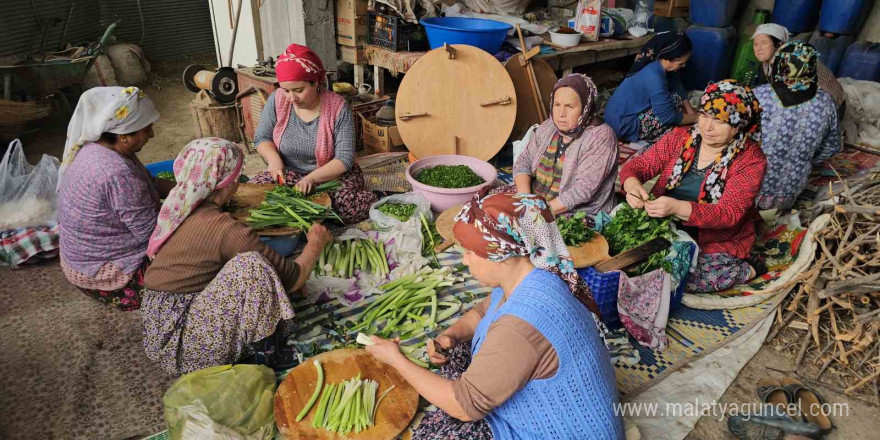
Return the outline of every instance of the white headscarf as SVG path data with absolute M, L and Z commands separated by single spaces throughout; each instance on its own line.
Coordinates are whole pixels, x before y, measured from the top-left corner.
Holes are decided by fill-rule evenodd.
M 67 136 L 61 165 L 59 170 L 58 185 L 60 187 L 64 173 L 82 146 L 89 142 L 95 142 L 99 140 L 102 133 L 126 134 L 136 132 L 159 120 L 159 114 L 153 102 L 138 87 L 95 87 L 82 94 L 68 126 Z
M 762 24 L 757 27 L 756 30 L 752 36 L 752 40 L 757 35 L 765 34 L 774 37 L 784 43 L 788 41 L 790 37 L 789 32 L 786 27 L 778 24 L 772 23 L 765 23 L 767 24 Z

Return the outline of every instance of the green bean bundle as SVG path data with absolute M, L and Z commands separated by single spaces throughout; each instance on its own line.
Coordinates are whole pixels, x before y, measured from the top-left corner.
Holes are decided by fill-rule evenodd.
M 413 274 L 404 276 L 379 287 L 384 293 L 376 300 L 371 303 L 358 318 L 358 323 L 351 328 L 352 332 L 364 330 L 365 332 L 387 338 L 396 334 L 403 340 L 419 337 L 436 328 L 437 324 L 446 320 L 460 310 L 461 304 L 457 302 L 442 302 L 438 300 L 437 289 L 448 287 L 459 281 L 448 267 L 438 269 L 424 268 Z M 378 324 L 383 324 L 380 330 Z
M 251 227 L 262 228 L 273 226 L 286 226 L 304 230 L 308 230 L 316 220 L 333 219 L 342 221 L 340 217 L 330 208 L 303 198 L 297 190 L 284 186 L 278 186 L 267 193 L 264 202 L 257 208 L 250 211 L 250 215 L 246 220 Z
M 390 273 L 384 243 L 380 241 L 376 241 L 369 239 L 353 239 L 340 242 L 330 243 L 324 248 L 314 269 L 315 274 L 325 276 L 333 276 L 343 278 L 351 278 L 355 273 L 355 269 L 361 272 L 376 274 L 384 278 Z

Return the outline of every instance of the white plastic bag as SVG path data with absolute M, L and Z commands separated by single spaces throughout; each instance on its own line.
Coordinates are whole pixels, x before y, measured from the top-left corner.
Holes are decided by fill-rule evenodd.
M 518 158 L 521 154 L 527 147 L 530 141 L 533 136 L 535 131 L 539 127 L 538 123 L 530 127 L 525 134 L 521 140 L 513 142 L 513 163 L 516 164 Z
M 420 194 L 411 192 L 409 193 L 391 195 L 381 199 L 373 204 L 370 208 L 369 215 L 371 220 L 379 230 L 387 230 L 401 223 L 398 219 L 385 214 L 377 209 L 382 205 L 388 203 L 411 204 L 417 205 L 413 217 L 419 219 L 419 213 L 423 213 L 428 220 L 432 219 L 432 215 L 430 203 Z
M 587 41 L 597 41 L 599 36 L 601 16 L 601 0 L 580 0 L 578 6 L 575 25 L 575 30 L 584 35 Z
M 56 219 L 56 190 L 58 175 L 59 162 L 57 158 L 47 155 L 43 155 L 39 163 L 35 166 L 29 164 L 26 159 L 21 142 L 17 139 L 11 142 L 0 164 L 0 230 L 14 229 L 48 224 Z

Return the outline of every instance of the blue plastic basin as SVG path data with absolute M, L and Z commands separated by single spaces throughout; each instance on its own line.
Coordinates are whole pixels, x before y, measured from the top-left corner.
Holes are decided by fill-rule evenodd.
M 154 177 L 160 172 L 173 172 L 173 167 L 174 159 L 148 164 L 146 164 L 145 167 L 150 174 Z
M 508 33 L 512 26 L 506 23 L 492 20 L 472 18 L 452 17 L 430 17 L 420 21 L 425 28 L 431 49 L 442 47 L 444 43 L 453 44 L 463 44 L 478 47 L 493 55 L 499 51 Z

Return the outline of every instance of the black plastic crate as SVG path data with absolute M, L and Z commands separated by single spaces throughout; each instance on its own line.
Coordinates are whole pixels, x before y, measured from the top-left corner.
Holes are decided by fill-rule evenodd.
M 408 23 L 402 18 L 392 15 L 388 15 L 370 11 L 368 17 L 367 44 L 395 52 L 403 52 L 426 51 L 429 46 L 424 27 L 419 24 Z

